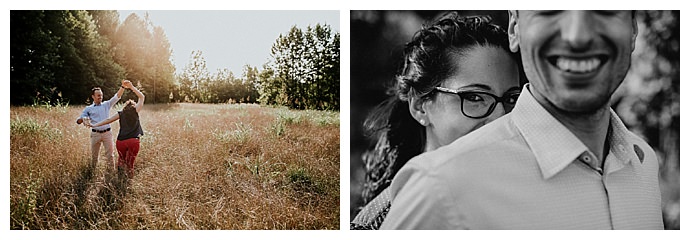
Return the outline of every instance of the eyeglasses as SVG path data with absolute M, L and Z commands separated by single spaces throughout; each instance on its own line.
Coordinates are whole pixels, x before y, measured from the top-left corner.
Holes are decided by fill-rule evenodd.
M 454 94 L 458 95 L 461 99 L 461 111 L 466 117 L 477 119 L 489 116 L 494 110 L 498 102 L 502 102 L 506 113 L 512 111 L 520 94 L 520 90 L 514 90 L 506 92 L 502 97 L 499 97 L 490 93 L 477 91 L 463 91 L 445 88 L 443 87 L 436 87 L 435 90 L 439 92 Z

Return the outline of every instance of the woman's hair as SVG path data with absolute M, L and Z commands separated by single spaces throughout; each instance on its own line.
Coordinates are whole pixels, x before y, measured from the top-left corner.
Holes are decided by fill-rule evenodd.
M 403 62 L 388 91 L 389 98 L 374 109 L 368 116 L 364 123 L 364 131 L 371 141 L 375 141 L 375 145 L 364 153 L 363 157 L 366 171 L 364 188 L 362 196 L 365 204 L 369 202 L 389 185 L 393 177 L 402 166 L 411 158 L 422 153 L 426 143 L 425 128 L 410 115 L 408 103 L 411 98 L 425 98 L 430 96 L 434 89 L 438 86 L 455 71 L 455 56 L 462 55 L 476 46 L 485 46 L 501 48 L 510 53 L 507 33 L 500 27 L 490 23 L 492 19 L 488 16 L 468 17 L 459 16 L 456 11 L 445 14 L 431 25 L 422 27 L 405 46 Z M 515 62 L 519 61 L 515 54 L 511 54 Z
M 130 99 L 124 103 L 124 108 L 123 106 L 122 113 L 125 114 L 131 114 L 132 112 L 136 113 L 136 103 L 134 100 Z

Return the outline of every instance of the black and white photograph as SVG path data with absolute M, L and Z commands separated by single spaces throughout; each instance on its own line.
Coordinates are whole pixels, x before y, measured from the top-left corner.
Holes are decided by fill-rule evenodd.
M 350 11 L 351 37 L 351 84 L 350 229 L 538 229 L 679 229 L 680 202 L 679 163 L 680 159 L 679 48 L 679 11 L 590 11 L 586 10 L 512 11 L 354 11 Z

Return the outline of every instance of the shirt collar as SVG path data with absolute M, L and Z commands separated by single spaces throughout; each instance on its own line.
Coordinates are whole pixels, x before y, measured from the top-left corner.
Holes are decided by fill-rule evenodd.
M 631 159 L 639 160 L 640 162 L 643 160 L 643 156 L 637 156 L 635 147 L 639 149 L 639 146 L 635 145 L 631 139 L 630 133 L 627 129 L 622 121 L 612 109 L 608 109 L 611 111 L 610 123 L 607 138 L 610 147 L 609 154 L 605 163 L 605 169 L 607 173 L 615 171 L 622 168 L 626 165 L 631 163 Z
M 542 173 L 543 178 L 547 179 L 557 174 L 580 156 L 587 152 L 592 156 L 594 156 L 582 142 L 568 129 L 563 125 L 538 103 L 529 90 L 531 88 L 529 82 L 524 87 L 515 107 L 511 113 L 515 123 L 534 155 Z M 606 162 L 606 172 L 611 172 L 619 169 L 630 162 L 631 158 L 636 156 L 632 146 L 627 139 L 627 130 L 624 125 L 614 112 L 610 108 L 611 114 L 609 132 L 607 138 L 611 147 Z

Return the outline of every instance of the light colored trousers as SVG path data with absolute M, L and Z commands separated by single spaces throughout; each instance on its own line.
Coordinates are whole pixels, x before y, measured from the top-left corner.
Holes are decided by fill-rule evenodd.
M 108 168 L 114 167 L 113 155 L 114 145 L 113 139 L 112 130 L 103 133 L 91 132 L 91 145 L 92 161 L 91 163 L 92 167 L 96 167 L 98 162 L 101 144 L 103 143 L 105 148 L 106 154 L 107 163 Z

